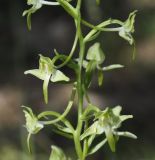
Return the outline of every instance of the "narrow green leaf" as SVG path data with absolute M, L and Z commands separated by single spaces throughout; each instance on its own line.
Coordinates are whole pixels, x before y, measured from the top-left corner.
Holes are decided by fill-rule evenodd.
M 94 140 L 96 135 L 91 135 L 88 139 L 88 146 L 90 147 Z
M 82 140 L 87 137 L 93 135 L 99 135 L 103 134 L 105 130 L 103 126 L 101 125 L 99 121 L 97 121 L 93 123 L 80 137 L 81 141 Z
M 95 135 L 96 133 L 96 131 L 98 123 L 97 121 L 95 122 L 80 136 L 81 141 L 82 140 L 87 137 L 91 135 Z
M 92 148 L 88 154 L 89 155 L 91 155 L 98 151 L 98 150 L 106 144 L 107 140 L 108 139 L 105 139 L 103 140 Z

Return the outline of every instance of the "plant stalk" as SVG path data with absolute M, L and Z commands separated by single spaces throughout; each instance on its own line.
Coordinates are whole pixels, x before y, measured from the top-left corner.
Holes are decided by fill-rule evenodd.
M 81 28 L 81 10 L 80 12 L 81 5 L 81 1 L 83 0 L 78 0 L 76 8 L 78 15 L 78 19 L 76 21 L 76 25 L 78 33 L 79 45 L 79 60 L 78 67 L 77 82 L 77 86 L 78 102 L 78 120 L 76 129 L 74 135 L 74 139 L 75 147 L 78 157 L 79 160 L 85 160 L 85 157 L 83 155 L 83 149 L 80 141 L 80 137 L 83 125 L 83 122 L 81 118 L 83 113 L 83 100 L 84 98 L 82 82 L 83 82 L 82 72 L 82 68 L 84 56 L 85 50 L 85 45 Z

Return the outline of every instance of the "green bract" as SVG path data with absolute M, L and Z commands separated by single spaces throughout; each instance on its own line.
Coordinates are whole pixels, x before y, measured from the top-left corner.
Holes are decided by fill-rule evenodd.
M 54 82 L 65 81 L 69 81 L 69 78 L 59 70 L 55 69 L 54 67 L 51 59 L 47 57 L 45 57 L 41 55 L 40 56 L 39 65 L 39 69 L 35 69 L 26 71 L 24 73 L 26 74 L 30 74 L 44 81 L 43 86 L 44 99 L 47 104 L 48 100 L 48 87 L 49 81 Z
M 130 14 L 128 18 L 124 23 L 119 32 L 119 35 L 130 43 L 131 46 L 134 42 L 134 38 L 132 37 L 132 33 L 134 33 L 134 26 L 136 14 L 137 11 L 135 11 L 131 13 Z

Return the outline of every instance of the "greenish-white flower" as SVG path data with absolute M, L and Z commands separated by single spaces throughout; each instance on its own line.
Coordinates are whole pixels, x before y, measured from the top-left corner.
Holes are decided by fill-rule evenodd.
M 91 79 L 94 71 L 97 69 L 98 75 L 98 82 L 99 86 L 101 86 L 103 82 L 103 71 L 107 71 L 120 68 L 124 67 L 123 65 L 117 64 L 110 65 L 102 68 L 101 66 L 105 60 L 105 55 L 101 47 L 100 43 L 97 42 L 93 44 L 88 50 L 86 58 L 88 60 L 84 60 L 83 63 L 83 67 L 86 68 L 86 73 L 85 84 L 86 88 L 89 87 L 90 83 L 91 83 Z M 77 61 L 79 61 L 78 59 Z
M 40 130 L 44 128 L 44 126 L 40 121 L 39 122 L 37 118 L 33 113 L 32 109 L 28 107 L 23 106 L 24 108 L 23 113 L 24 111 L 26 122 L 25 126 L 28 132 L 27 143 L 29 151 L 31 151 L 30 142 L 30 138 L 32 134 L 37 134 Z
M 120 106 L 116 106 L 116 107 L 112 109 L 110 108 L 105 109 L 104 111 L 100 111 L 96 113 L 95 112 L 95 117 L 94 121 L 95 121 L 81 136 L 81 140 L 89 136 L 94 135 L 100 135 L 104 133 L 105 133 L 106 138 L 111 149 L 114 153 L 116 147 L 116 143 L 119 137 L 120 136 L 124 136 L 132 138 L 137 138 L 135 135 L 129 132 L 119 132 L 118 129 L 119 128 L 121 127 L 123 121 L 134 117 L 131 115 L 120 115 L 120 113 L 122 109 Z
M 43 91 L 45 103 L 48 103 L 48 87 L 49 81 L 53 82 L 66 81 L 68 82 L 70 79 L 62 72 L 61 71 L 54 68 L 52 60 L 50 58 L 42 56 L 41 54 L 40 56 L 39 65 L 39 69 L 34 69 L 23 72 L 26 74 L 30 74 L 44 81 L 43 86 Z
M 59 3 L 57 2 L 53 2 L 42 0 L 27 0 L 27 4 L 29 5 L 33 5 L 32 6 L 30 9 L 26 10 L 23 12 L 23 16 L 27 15 L 27 21 L 28 29 L 31 30 L 31 15 L 41 8 L 43 5 L 59 5 Z
M 136 14 L 137 11 L 135 11 L 131 13 L 130 14 L 128 18 L 124 23 L 124 25 L 120 28 L 119 32 L 119 36 L 120 36 L 129 42 L 130 46 L 131 45 L 134 43 L 134 39 L 132 35 L 134 32 L 135 31 L 134 26 Z
M 27 21 L 28 29 L 31 30 L 31 15 L 41 8 L 42 6 L 41 0 L 28 0 L 27 3 L 28 5 L 32 5 L 32 7 L 30 9 L 26 10 L 23 12 L 23 16 L 27 15 Z
M 25 107 L 25 109 L 23 111 L 25 115 L 26 121 L 26 125 L 25 126 L 29 134 L 30 133 L 31 134 L 35 134 L 39 132 L 44 126 L 41 122 L 39 122 L 37 118 L 33 113 L 31 109 L 27 107 Z

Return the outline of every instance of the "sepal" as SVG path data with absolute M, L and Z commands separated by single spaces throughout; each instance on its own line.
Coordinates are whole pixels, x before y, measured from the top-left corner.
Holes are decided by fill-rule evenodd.
M 97 62 L 97 64 L 102 64 L 103 63 L 105 59 L 105 55 L 102 49 L 101 48 L 100 43 L 96 43 L 92 45 L 89 49 L 87 53 L 86 59 L 88 60 L 92 60 Z

